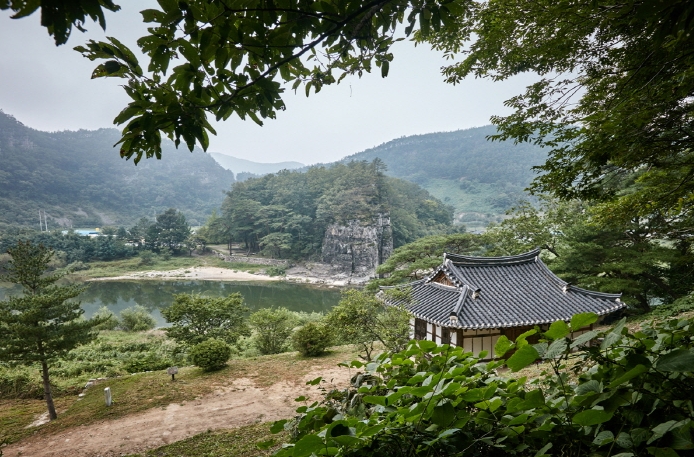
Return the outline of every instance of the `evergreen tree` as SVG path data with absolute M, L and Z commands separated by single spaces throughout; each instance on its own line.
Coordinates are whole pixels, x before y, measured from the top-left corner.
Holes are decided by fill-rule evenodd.
M 83 313 L 78 302 L 70 300 L 79 295 L 84 289 L 77 285 L 61 286 L 55 284 L 62 275 L 46 274 L 49 263 L 54 254 L 51 250 L 43 246 L 21 241 L 7 251 L 12 257 L 6 267 L 8 274 L 2 279 L 23 286 L 23 296 L 10 298 L 0 302 L 0 361 L 29 365 L 37 363 L 41 365 L 45 398 L 50 419 L 55 420 L 57 416 L 52 397 L 49 373 L 50 364 L 77 346 L 92 341 L 96 335 L 94 327 L 104 322 L 105 318 L 86 320 L 79 319 Z

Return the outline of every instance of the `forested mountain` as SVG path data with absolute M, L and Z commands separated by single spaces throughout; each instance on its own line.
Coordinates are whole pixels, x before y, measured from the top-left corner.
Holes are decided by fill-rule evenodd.
M 281 170 L 288 169 L 290 170 L 304 167 L 303 163 L 292 161 L 273 163 L 262 163 L 238 158 L 224 154 L 215 152 L 209 153 L 222 167 L 233 172 L 237 175 L 241 173 L 248 173 L 256 175 L 262 175 L 271 173 L 275 173 Z
M 103 129 L 92 131 L 41 132 L 27 127 L 11 116 L 0 111 L 0 224 L 15 224 L 37 227 L 39 209 L 46 211 L 49 229 L 58 226 L 73 226 L 132 225 L 142 216 L 152 217 L 171 207 L 179 208 L 193 226 L 203 223 L 214 208 L 218 208 L 234 180 L 233 173 L 220 166 L 212 157 L 197 150 L 192 154 L 184 148 L 176 149 L 171 141 L 163 144 L 165 160 L 144 160 L 137 166 L 120 158 L 113 146 L 121 137 L 116 129 Z
M 528 144 L 515 145 L 511 142 L 492 142 L 485 138 L 497 132 L 492 125 L 464 130 L 402 137 L 344 158 L 341 162 L 381 159 L 387 166 L 387 175 L 404 179 L 419 184 L 439 199 L 455 208 L 457 219 L 469 226 L 483 226 L 497 215 L 502 214 L 523 196 L 523 190 L 535 176 L 532 166 L 544 164 L 547 154 L 541 148 Z
M 357 220 L 368 226 L 378 214 L 389 213 L 391 220 L 394 243 L 396 247 L 425 235 L 444 232 L 451 229 L 452 209 L 442 203 L 416 184 L 383 175 L 383 163 L 376 160 L 369 163 L 364 161 L 336 164 L 330 167 L 312 167 L 304 172 L 286 170 L 235 184 L 222 205 L 221 214 L 210 221 L 204 235 L 219 242 L 231 240 L 244 242 L 251 251 L 262 250 L 267 254 L 281 257 L 318 258 L 328 224 L 344 224 L 351 220 Z

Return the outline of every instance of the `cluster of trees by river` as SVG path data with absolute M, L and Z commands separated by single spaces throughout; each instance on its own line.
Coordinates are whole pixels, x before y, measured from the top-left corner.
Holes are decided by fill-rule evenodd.
M 287 170 L 235 184 L 224 201 L 220 213 L 214 214 L 199 235 L 214 243 L 242 242 L 251 251 L 261 251 L 268 255 L 301 259 L 318 258 L 327 226 L 333 223 L 342 224 L 350 220 L 358 220 L 368 225 L 378 213 L 388 213 L 391 219 L 394 245 L 400 246 L 423 236 L 452 230 L 452 208 L 444 204 L 416 184 L 384 175 L 385 165 L 379 158 L 370 162 L 358 161 L 326 167 L 313 167 L 304 172 Z
M 168 256 L 186 251 L 187 248 L 195 246 L 195 240 L 191 239 L 191 229 L 182 213 L 173 208 L 171 208 L 156 216 L 154 221 L 142 217 L 135 226 L 128 228 L 122 227 L 105 227 L 99 232 L 99 236 L 85 236 L 72 230 L 37 231 L 23 227 L 6 227 L 0 234 L 0 252 L 7 261 L 6 252 L 19 241 L 28 241 L 48 247 L 55 251 L 54 266 L 72 266 L 75 270 L 85 267 L 84 263 L 97 260 L 106 261 L 132 257 L 146 251 L 158 253 Z

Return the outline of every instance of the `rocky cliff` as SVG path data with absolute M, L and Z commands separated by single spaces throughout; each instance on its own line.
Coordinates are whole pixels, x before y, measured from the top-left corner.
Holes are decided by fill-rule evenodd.
M 345 224 L 331 224 L 326 230 L 322 246 L 322 260 L 343 273 L 356 276 L 372 276 L 376 267 L 385 261 L 391 254 L 393 250 L 393 236 L 389 215 L 379 213 L 372 220 L 367 222 L 352 219 Z

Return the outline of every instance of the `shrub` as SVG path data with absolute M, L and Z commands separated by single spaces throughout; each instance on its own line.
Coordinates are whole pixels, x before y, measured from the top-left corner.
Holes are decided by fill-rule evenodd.
M 99 331 L 104 330 L 115 330 L 119 326 L 119 322 L 117 318 L 114 313 L 105 306 L 101 306 L 98 310 L 93 316 L 92 319 L 108 319 L 103 322 L 95 326 L 94 328 Z
M 586 313 L 574 316 L 568 324 L 563 321 L 554 322 L 536 345 L 526 341 L 537 329 L 518 337 L 515 344 L 502 335 L 493 350 L 499 359 L 510 351 L 515 351 L 509 358 L 483 362 L 461 348 L 423 340 L 410 342 L 407 350 L 381 354 L 371 363 L 352 362 L 349 366 L 366 371 L 354 378 L 352 386 L 342 393 L 330 392 L 322 403 L 300 408 L 294 422 L 278 421 L 271 429 L 276 432 L 294 426 L 292 438 L 298 445 L 283 447 L 274 454 L 279 457 L 290 457 L 300 446 L 306 454 L 332 448 L 333 455 L 372 456 L 444 456 L 463 455 L 478 456 L 652 456 L 663 457 L 692 456 L 694 413 L 690 405 L 694 394 L 694 318 L 644 324 L 640 330 L 632 334 L 622 320 L 607 332 L 590 331 L 573 338 L 571 333 L 595 322 L 598 315 Z M 524 377 L 506 377 L 497 370 L 505 365 L 512 371 L 518 371 L 533 364 L 541 358 L 550 369 L 542 373 L 539 380 L 529 381 Z
M 277 276 L 283 276 L 286 274 L 286 270 L 284 267 L 278 266 L 271 266 L 265 269 L 266 274 L 272 277 Z
M 156 326 L 156 322 L 152 315 L 147 310 L 147 309 L 140 305 L 137 305 L 121 311 L 120 316 L 119 326 L 122 330 L 130 332 L 144 331 L 152 329 Z
M 673 317 L 686 312 L 694 310 L 694 293 L 676 300 L 672 304 L 658 305 L 652 308 L 651 316 L 656 317 Z
M 44 395 L 44 391 L 40 376 L 37 370 L 29 367 L 19 366 L 11 368 L 0 364 L 0 399 L 21 398 L 42 399 Z
M 211 298 L 198 295 L 182 294 L 174 295 L 174 301 L 172 305 L 162 310 L 161 313 L 171 326 L 165 330 L 168 336 L 184 344 L 193 345 L 212 338 L 220 339 L 229 344 L 234 344 L 240 336 L 250 334 L 245 318 L 248 308 L 244 305 L 243 298 L 240 293 L 234 293 L 224 297 Z
M 159 255 L 160 256 L 162 260 L 167 261 L 171 259 L 172 255 L 172 250 L 167 247 L 165 247 L 160 250 Z
M 292 337 L 292 344 L 293 348 L 305 356 L 316 356 L 322 354 L 331 343 L 333 338 L 329 328 L 326 325 L 317 323 L 308 323 L 295 331 Z
M 294 313 L 282 307 L 277 309 L 269 308 L 262 309 L 252 314 L 249 318 L 251 325 L 256 331 L 254 338 L 255 347 L 263 354 L 275 354 L 283 352 L 288 348 L 288 341 L 297 323 Z
M 406 310 L 398 307 L 386 306 L 371 293 L 357 290 L 348 290 L 343 292 L 342 297 L 338 305 L 331 310 L 326 317 L 326 321 L 334 329 L 341 343 L 354 344 L 364 352 L 367 360 L 371 360 L 375 341 L 381 342 L 386 349 L 397 351 L 404 348 L 409 339 L 409 316 Z M 409 295 L 405 292 L 396 292 L 401 295 L 399 299 L 405 299 Z
M 206 371 L 218 370 L 224 368 L 231 355 L 231 348 L 222 340 L 212 338 L 202 342 L 192 347 L 189 354 L 189 358 L 192 363 Z
M 90 266 L 81 261 L 76 261 L 71 263 L 66 267 L 70 271 L 78 271 L 89 270 Z
M 140 259 L 139 264 L 144 266 L 151 265 L 154 263 L 155 259 L 155 255 L 152 251 L 146 250 L 142 250 L 139 255 Z
M 129 373 L 135 373 L 147 371 L 153 371 L 162 370 L 174 365 L 176 364 L 169 358 L 161 358 L 158 354 L 151 352 L 141 353 L 136 356 L 131 358 L 124 363 L 124 368 Z
M 317 322 L 322 322 L 325 317 L 325 314 L 321 312 L 313 312 L 295 311 L 291 311 L 298 323 L 297 325 L 304 325 L 310 322 L 319 323 Z

